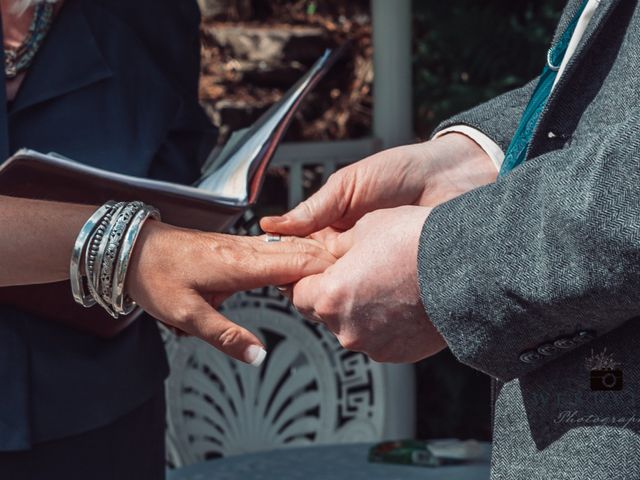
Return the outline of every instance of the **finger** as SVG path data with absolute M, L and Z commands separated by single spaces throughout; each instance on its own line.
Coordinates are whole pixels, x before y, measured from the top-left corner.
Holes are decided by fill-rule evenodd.
M 242 241 L 251 243 L 252 254 L 253 258 L 250 266 L 259 268 L 260 264 L 256 262 L 256 255 L 265 257 L 280 254 L 291 256 L 296 255 L 302 259 L 316 260 L 324 266 L 323 269 L 335 262 L 336 258 L 327 250 L 323 243 L 317 240 L 309 238 L 301 238 L 289 236 L 281 237 L 279 241 L 267 241 L 267 235 L 255 237 L 239 237 Z M 309 273 L 319 273 L 314 271 Z
M 268 235 L 263 235 L 255 237 L 244 237 L 245 241 L 252 242 L 253 248 L 261 252 L 270 253 L 290 253 L 295 252 L 306 253 L 329 259 L 333 256 L 327 251 L 320 237 L 315 238 L 315 233 L 314 237 L 302 238 L 294 236 L 280 236 L 278 241 L 269 240 Z
M 255 255 L 250 264 L 245 266 L 244 271 L 238 272 L 234 275 L 234 284 L 232 290 L 248 290 L 268 285 L 286 285 L 296 282 L 305 276 L 317 274 L 322 272 L 332 265 L 335 259 L 331 256 L 331 260 L 317 257 L 303 253 L 274 253 L 268 254 L 262 253 Z
M 254 334 L 232 322 L 214 309 L 199 295 L 194 292 L 190 309 L 179 322 L 178 328 L 205 341 L 224 353 L 234 358 L 254 366 L 260 366 L 266 356 L 266 351 L 262 343 Z
M 355 242 L 355 232 L 353 228 L 340 234 L 329 237 L 327 239 L 324 243 L 325 248 L 336 258 L 341 258 L 352 248 Z
M 323 319 L 319 314 L 316 309 L 319 299 L 324 291 L 324 287 L 326 280 L 326 274 L 318 274 L 306 277 L 297 282 L 294 286 L 290 300 L 301 315 L 310 320 L 322 323 L 326 323 L 327 319 Z
M 304 276 L 322 272 L 335 263 L 336 259 L 320 241 L 309 238 L 284 237 L 278 242 L 265 242 L 263 237 L 252 237 L 254 253 L 254 259 L 251 263 L 251 266 L 261 270 L 270 278 L 282 280 L 270 285 L 283 285 L 291 283 Z
M 336 229 L 332 227 L 328 227 L 316 232 L 312 233 L 306 238 L 309 238 L 319 242 L 325 246 L 330 241 L 334 239 L 342 233 L 341 231 Z
M 333 175 L 329 180 L 320 190 L 289 212 L 281 216 L 271 217 L 264 217 L 260 222 L 261 228 L 266 232 L 288 235 L 305 236 L 331 225 L 342 218 L 347 209 L 350 197 L 344 175 Z
M 225 275 L 213 275 L 211 285 L 206 278 L 196 290 L 202 291 L 233 292 L 261 287 L 268 285 L 283 285 L 295 282 L 304 276 L 320 273 L 334 263 L 336 259 L 319 242 L 310 239 L 288 238 L 281 242 L 266 243 L 263 237 L 234 237 L 230 244 L 225 238 L 223 243 L 227 246 L 219 249 L 218 258 L 223 258 Z

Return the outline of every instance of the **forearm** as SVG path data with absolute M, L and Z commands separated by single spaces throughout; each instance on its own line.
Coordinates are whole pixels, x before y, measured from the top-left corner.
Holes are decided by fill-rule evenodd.
M 69 263 L 73 246 L 79 231 L 96 207 L 82 205 L 0 196 L 0 287 L 8 286 L 47 283 L 69 279 Z
M 597 137 L 581 138 L 574 147 L 552 152 L 530 160 L 494 184 L 455 199 L 435 209 L 424 226 L 419 257 L 421 289 L 426 310 L 460 360 L 504 380 L 519 377 L 586 340 L 581 331 L 600 337 L 640 313 L 640 304 L 635 293 L 640 287 L 640 199 L 638 192 L 640 173 L 637 165 L 640 151 L 635 135 L 640 125 L 640 111 L 633 111 L 625 122 L 603 128 Z M 547 356 L 535 353 L 537 348 L 563 338 L 563 345 Z M 532 361 L 526 355 L 529 351 L 540 357 Z
M 420 144 L 415 154 L 423 157 L 418 160 L 428 166 L 424 179 L 426 183 L 425 191 L 429 194 L 419 203 L 424 206 L 435 206 L 482 186 L 495 182 L 498 172 L 493 162 L 487 153 L 474 141 L 466 135 L 458 133 L 450 133 L 436 139 Z

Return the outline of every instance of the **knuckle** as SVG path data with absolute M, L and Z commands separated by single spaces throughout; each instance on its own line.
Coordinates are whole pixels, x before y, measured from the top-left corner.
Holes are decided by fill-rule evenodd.
M 236 346 L 240 344 L 242 340 L 242 328 L 235 326 L 231 326 L 226 328 L 219 334 L 217 339 L 219 344 L 221 348 L 231 348 Z
M 297 238 L 293 237 L 287 246 L 289 248 L 290 254 L 294 255 L 298 257 L 298 261 L 305 260 L 312 253 L 320 248 L 311 240 L 304 238 Z
M 175 321 L 174 322 L 176 326 L 180 327 L 185 325 L 189 325 L 194 323 L 196 319 L 196 314 L 194 310 L 189 306 L 183 305 L 175 308 L 173 316 Z
M 291 259 L 294 268 L 301 272 L 306 272 L 312 270 L 318 260 L 317 257 L 308 251 L 296 253 Z
M 327 294 L 317 301 L 314 309 L 316 313 L 320 318 L 327 319 L 335 318 L 339 314 L 340 303 L 335 297 Z
M 342 183 L 345 173 L 345 169 L 341 169 L 343 170 L 338 170 L 330 174 L 328 178 L 326 183 L 327 185 L 336 188 L 334 187 L 339 187 Z
M 303 317 L 310 320 L 314 320 L 315 318 L 316 312 L 311 308 L 302 305 L 296 304 L 295 300 L 293 304 L 299 314 Z
M 307 263 L 307 254 L 300 252 L 296 252 L 297 248 L 292 248 L 293 252 L 287 257 L 286 262 L 286 267 L 297 270 L 301 272 L 305 271 Z
M 342 347 L 348 350 L 358 352 L 364 352 L 364 344 L 362 338 L 357 335 L 350 333 L 346 334 L 338 335 L 338 340 Z
M 299 204 L 299 207 L 308 218 L 314 217 L 313 216 L 314 210 L 311 199 L 307 199 Z
M 322 318 L 329 319 L 346 318 L 351 316 L 349 305 L 353 303 L 350 299 L 350 289 L 341 282 L 339 278 L 333 277 L 327 282 L 325 282 L 321 295 L 318 296 L 315 307 L 316 311 Z

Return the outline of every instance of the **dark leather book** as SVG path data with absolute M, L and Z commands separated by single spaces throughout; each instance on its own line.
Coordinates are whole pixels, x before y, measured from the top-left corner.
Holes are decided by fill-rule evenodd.
M 302 101 L 335 62 L 341 51 L 328 50 L 295 85 L 250 128 L 234 133 L 228 143 L 217 156 L 212 155 L 203 168 L 202 177 L 192 186 L 129 176 L 91 167 L 53 153 L 45 154 L 26 149 L 20 150 L 0 166 L 0 194 L 13 196 L 98 205 L 110 200 L 139 200 L 157 207 L 168 224 L 211 231 L 224 231 L 257 199 L 270 161 Z

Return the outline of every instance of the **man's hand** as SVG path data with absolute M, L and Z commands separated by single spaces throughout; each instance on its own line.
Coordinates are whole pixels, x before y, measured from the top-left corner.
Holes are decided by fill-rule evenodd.
M 380 209 L 406 205 L 435 206 L 470 190 L 495 181 L 498 172 L 488 155 L 469 137 L 456 133 L 450 133 L 433 141 L 386 150 L 340 170 L 333 174 L 319 191 L 283 217 L 265 217 L 260 222 L 264 231 L 288 235 L 305 236 L 330 226 L 338 230 L 345 230 L 352 227 L 364 214 Z
M 299 281 L 293 288 L 292 299 L 297 309 L 309 319 L 324 323 L 336 336 L 345 348 L 366 353 L 376 361 L 393 362 L 413 362 L 432 355 L 446 347 L 446 343 L 429 320 L 420 299 L 417 280 L 417 253 L 421 229 L 431 209 L 425 207 L 408 206 L 381 210 L 366 215 L 351 229 L 340 234 L 326 230 L 315 237 L 323 241 L 331 253 L 340 259 L 323 273 L 307 277 Z
M 268 285 L 288 284 L 297 281 L 304 276 L 321 273 L 336 260 L 319 242 L 308 239 L 284 238 L 282 242 L 266 243 L 263 237 L 244 237 L 202 232 L 177 228 L 149 220 L 142 231 L 135 248 L 127 277 L 127 289 L 132 298 L 149 313 L 159 320 L 191 335 L 199 337 L 225 353 L 248 363 L 259 364 L 265 356 L 263 346 L 255 335 L 224 317 L 216 309 L 227 297 L 236 292 Z

